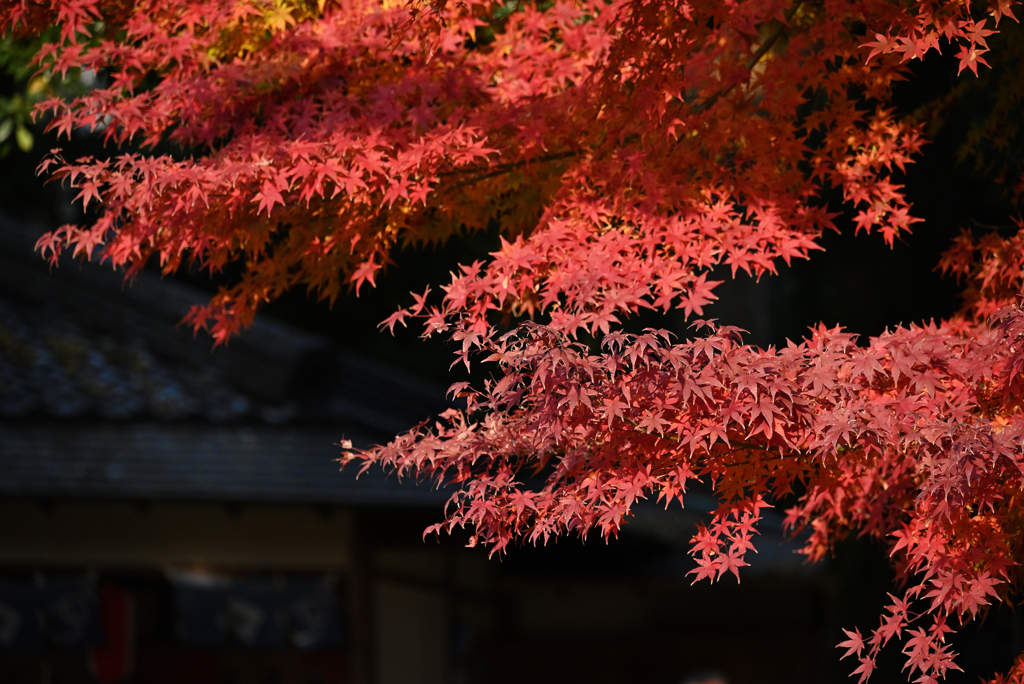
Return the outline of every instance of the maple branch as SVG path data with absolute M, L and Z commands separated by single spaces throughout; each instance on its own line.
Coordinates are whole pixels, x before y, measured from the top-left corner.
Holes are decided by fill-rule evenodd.
M 487 171 L 474 177 L 467 178 L 455 184 L 451 189 L 458 189 L 503 175 L 533 163 L 545 163 L 573 158 L 580 155 L 581 150 L 575 150 L 549 154 L 534 158 L 500 164 L 491 167 L 487 167 Z M 785 18 L 748 59 L 743 67 L 748 73 L 761 61 L 782 37 L 788 28 L 788 23 L 803 4 L 804 0 L 799 1 L 783 13 Z M 700 114 L 715 104 L 720 98 L 729 94 L 737 84 L 733 83 L 728 86 L 721 88 L 704 100 L 695 104 L 692 110 L 694 114 Z M 462 169 L 437 173 L 438 178 L 454 177 L 477 170 Z
M 488 167 L 488 171 L 475 177 L 468 178 L 454 185 L 454 189 L 466 187 L 488 179 L 500 176 L 534 162 L 543 163 L 578 157 L 580 150 L 549 154 L 531 159 L 505 163 Z M 784 12 L 785 22 L 778 25 L 774 30 L 748 59 L 744 66 L 745 71 L 749 72 L 754 68 L 784 35 L 792 18 L 803 4 L 804 0 L 798 0 L 797 3 Z M 699 114 L 711 107 L 722 97 L 728 94 L 737 84 L 733 83 L 728 86 L 720 89 L 693 107 L 693 113 Z M 458 176 L 466 172 L 466 170 L 454 170 L 437 174 L 439 178 Z
M 496 171 L 508 171 L 528 164 L 532 162 L 545 163 L 549 161 L 554 161 L 579 155 L 579 151 L 566 151 L 559 153 L 554 153 L 533 158 L 514 162 L 509 162 L 492 166 L 486 168 L 493 172 Z M 445 171 L 437 173 L 438 178 L 456 176 L 465 173 L 466 169 L 459 170 Z
M 782 37 L 788 28 L 788 23 L 803 4 L 803 0 L 799 0 L 796 4 L 784 12 L 785 22 L 779 24 L 776 28 L 750 57 L 744 65 L 745 71 L 750 72 Z M 728 94 L 738 84 L 734 82 L 726 87 L 721 88 L 704 100 L 693 106 L 693 113 L 700 114 L 712 106 L 722 97 Z
M 465 179 L 451 187 L 455 189 L 465 187 L 495 177 L 500 176 L 533 163 L 545 163 L 578 157 L 581 151 L 566 151 L 559 153 L 554 153 L 530 159 L 496 165 L 492 167 L 487 167 L 488 171 L 477 176 Z M 468 171 L 466 170 L 442 172 L 436 175 L 440 178 L 451 176 L 457 176 Z
M 463 180 L 455 184 L 452 188 L 459 189 L 505 174 L 533 163 L 545 163 L 578 157 L 581 151 L 577 150 L 549 154 L 531 159 L 505 163 L 489 167 L 487 172 Z M 748 59 L 744 66 L 745 71 L 751 71 L 786 33 L 788 23 L 803 4 L 804 0 L 799 0 L 796 4 L 784 12 L 785 23 L 780 23 L 758 48 Z M 729 94 L 737 84 L 733 83 L 728 86 L 721 88 L 704 100 L 695 104 L 692 110 L 694 114 L 700 114 L 715 104 L 720 98 Z M 439 178 L 454 177 L 467 172 L 467 170 L 454 170 L 436 174 Z

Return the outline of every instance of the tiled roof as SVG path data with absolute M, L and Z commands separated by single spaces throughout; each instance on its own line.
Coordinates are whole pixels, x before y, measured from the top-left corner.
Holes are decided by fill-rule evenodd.
M 338 475 L 338 442 L 344 437 L 364 446 L 388 438 L 444 408 L 444 392 L 376 362 L 337 348 L 329 340 L 262 318 L 244 335 L 221 349 L 177 326 L 182 316 L 206 294 L 144 272 L 127 288 L 120 275 L 95 264 L 71 262 L 52 270 L 31 250 L 37 234 L 0 217 L 0 473 L 0 495 L 69 496 L 331 503 L 394 503 L 439 500 L 429 488 L 410 488 L 374 475 L 355 481 L 354 472 Z
M 337 442 L 343 437 L 366 441 L 366 435 L 349 430 L 279 426 L 164 424 L 155 422 L 122 424 L 81 422 L 56 428 L 48 422 L 0 425 L 0 495 L 58 498 L 117 498 L 139 500 L 177 500 L 358 505 L 363 504 L 440 504 L 447 496 L 427 485 L 418 486 L 372 472 L 358 478 L 355 466 L 339 473 Z
M 0 418 L 15 419 L 43 415 L 59 418 L 91 417 L 109 420 L 131 420 L 146 417 L 169 421 L 198 417 L 217 423 L 246 418 L 253 418 L 274 423 L 287 421 L 296 411 L 288 406 L 261 405 L 231 385 L 218 368 L 193 366 L 157 355 L 141 339 L 127 340 L 85 331 L 65 313 L 56 308 L 36 310 L 0 299 Z
M 85 417 L 113 420 L 154 419 L 164 421 L 194 419 L 216 423 L 242 420 L 260 423 L 358 422 L 387 434 L 405 428 L 444 406 L 444 389 L 426 384 L 370 359 L 339 349 L 330 340 L 260 316 L 245 334 L 214 350 L 210 337 L 196 336 L 178 324 L 191 307 L 207 300 L 206 292 L 144 272 L 128 287 L 120 274 L 98 265 L 70 260 L 52 269 L 32 250 L 38 232 L 0 218 L 0 418 L 16 419 L 44 415 L 63 419 Z

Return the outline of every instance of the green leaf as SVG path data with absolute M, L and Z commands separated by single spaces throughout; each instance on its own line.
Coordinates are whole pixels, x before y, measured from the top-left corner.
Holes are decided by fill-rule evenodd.
M 19 125 L 16 130 L 15 136 L 18 146 L 23 152 L 27 152 L 31 150 L 34 142 L 33 135 L 27 128 Z
M 12 132 L 14 127 L 14 122 L 12 118 L 6 118 L 2 121 L 0 121 L 0 143 L 8 139 Z

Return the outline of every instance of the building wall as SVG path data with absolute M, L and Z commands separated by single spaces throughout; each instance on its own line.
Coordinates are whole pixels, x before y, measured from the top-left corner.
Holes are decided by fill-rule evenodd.
M 7 566 L 81 567 L 165 569 L 203 567 L 233 569 L 346 571 L 351 565 L 351 516 L 346 510 L 293 506 L 255 505 L 234 506 L 208 503 L 144 503 L 101 501 L 44 501 L 29 499 L 0 499 L 0 564 Z

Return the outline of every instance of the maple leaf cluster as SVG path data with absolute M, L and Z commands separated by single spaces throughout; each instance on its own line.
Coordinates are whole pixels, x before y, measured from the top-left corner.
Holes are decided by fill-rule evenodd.
M 962 234 L 940 265 L 967 285 L 964 309 L 948 322 L 896 328 L 861 345 L 842 329 L 815 328 L 804 341 L 764 350 L 743 343 L 740 331 L 698 320 L 699 337 L 677 342 L 668 332 L 622 333 L 622 322 L 640 310 L 674 310 L 699 318 L 715 296 L 714 268 L 760 276 L 813 253 L 823 232 L 837 228 L 828 198 L 838 196 L 858 231 L 879 233 L 890 245 L 917 222 L 897 178 L 922 146 L 921 128 L 902 119 L 890 104 L 893 84 L 908 74 L 906 63 L 936 50 L 955 52 L 962 72 L 986 64 L 987 40 L 1014 9 L 1009 0 L 970 4 L 956 0 L 556 0 L 552 2 L 305 0 L 16 0 L 0 8 L 0 24 L 16 36 L 59 29 L 35 59 L 47 73 L 95 71 L 100 86 L 80 97 L 44 101 L 37 114 L 62 136 L 86 127 L 114 146 L 110 156 L 68 160 L 54 150 L 42 169 L 75 188 L 90 221 L 57 229 L 39 242 L 53 260 L 66 249 L 132 271 L 154 260 L 169 274 L 189 263 L 214 271 L 236 263 L 241 276 L 188 319 L 222 342 L 249 323 L 258 306 L 297 286 L 331 302 L 345 289 L 373 285 L 396 248 L 441 242 L 465 231 L 499 229 L 502 247 L 486 259 L 462 266 L 438 292 L 428 289 L 383 323 L 388 328 L 419 320 L 427 335 L 446 335 L 460 345 L 458 361 L 490 368 L 493 377 L 481 387 L 453 387 L 467 404 L 376 449 L 348 452 L 346 459 L 461 484 L 438 531 L 464 526 L 496 553 L 518 540 L 541 541 L 566 533 L 614 535 L 640 498 L 683 503 L 688 485 L 710 482 L 721 506 L 694 537 L 695 579 L 739 575 L 764 508 L 788 500 L 787 528 L 810 531 L 804 554 L 816 560 L 847 534 L 869 535 L 887 543 L 904 584 L 868 637 L 851 630 L 843 645 L 866 681 L 883 646 L 901 640 L 912 677 L 931 683 L 958 666 L 944 636 L 994 602 L 1011 600 L 1022 541 L 1024 342 L 1024 224 L 1014 236 Z

